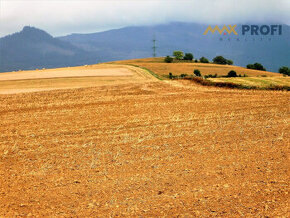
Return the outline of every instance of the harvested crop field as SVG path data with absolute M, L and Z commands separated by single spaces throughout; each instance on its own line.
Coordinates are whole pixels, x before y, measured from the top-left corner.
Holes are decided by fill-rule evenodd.
M 71 67 L 65 68 L 49 69 L 29 71 L 12 72 L 2 73 L 0 75 L 0 81 L 15 80 L 38 79 L 62 78 L 71 77 L 104 77 L 127 76 L 132 76 L 133 74 L 129 69 L 123 66 L 100 65 L 89 65 L 91 66 Z
M 131 66 L 103 64 L 94 65 L 65 68 L 49 69 L 30 71 L 0 73 L 0 94 L 5 94 L 31 92 L 48 90 L 65 89 L 74 88 L 91 87 L 107 85 L 125 84 L 134 82 L 137 83 L 157 80 L 146 71 L 142 69 Z
M 92 88 L 86 88 L 0 95 L 0 132 L 0 216 L 8 217 L 17 216 L 77 216 L 81 217 L 138 216 L 148 217 L 159 216 L 175 217 L 179 215 L 183 217 L 198 216 L 204 217 L 215 216 L 233 217 L 288 216 L 289 182 L 289 92 L 272 91 L 234 90 L 200 86 L 184 81 L 149 81 L 139 83 L 109 84 Z
M 178 75 L 183 74 L 193 75 L 193 71 L 196 69 L 200 70 L 202 75 L 216 74 L 219 76 L 226 76 L 230 70 L 234 70 L 238 74 L 257 77 L 257 76 L 278 77 L 282 77 L 282 75 L 277 73 L 272 72 L 247 69 L 242 67 L 229 65 L 222 65 L 210 63 L 189 63 L 185 62 L 173 63 L 164 63 L 163 58 L 148 58 L 146 59 L 140 59 L 132 60 L 118 61 L 113 63 L 126 64 L 131 64 L 146 68 L 154 72 L 160 76 L 167 77 L 170 72 L 174 75 Z
M 286 86 L 290 87 L 290 77 L 236 77 L 232 78 L 210 78 L 208 79 L 214 82 L 228 82 L 250 86 L 267 87 L 272 86 L 270 85 Z

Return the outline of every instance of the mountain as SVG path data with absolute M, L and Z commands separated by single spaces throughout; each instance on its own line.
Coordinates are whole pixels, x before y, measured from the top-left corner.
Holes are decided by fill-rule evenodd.
M 22 31 L 7 36 L 0 39 L 0 70 L 1 72 L 17 70 L 21 69 L 23 70 L 39 68 L 50 68 L 68 66 L 79 64 L 83 64 L 92 59 L 93 55 L 92 54 L 77 47 L 68 42 L 63 41 L 59 39 L 53 37 L 44 31 L 33 27 L 25 26 Z
M 283 24 L 283 34 L 271 36 L 242 36 L 240 32 L 240 24 L 237 28 L 239 35 L 228 34 L 224 35 L 208 33 L 206 36 L 202 34 L 208 26 L 192 23 L 178 23 L 150 26 L 128 27 L 101 32 L 88 34 L 73 34 L 55 38 L 43 31 L 32 27 L 26 27 L 20 32 L 4 37 L 0 39 L 0 72 L 11 70 L 43 68 L 82 65 L 108 61 L 150 57 L 152 56 L 153 39 L 155 36 L 157 49 L 157 56 L 164 56 L 172 54 L 172 50 L 180 50 L 193 53 L 195 58 L 199 58 L 204 56 L 210 59 L 218 55 L 222 55 L 227 58 L 233 60 L 235 65 L 245 66 L 250 63 L 259 62 L 263 64 L 268 70 L 277 72 L 279 67 L 283 65 L 290 66 L 290 46 L 290 27 Z
M 233 60 L 235 65 L 245 66 L 250 63 L 259 62 L 263 64 L 268 70 L 277 71 L 280 66 L 290 64 L 290 27 L 283 24 L 283 34 L 271 36 L 243 36 L 241 33 L 241 24 L 236 27 L 238 35 L 221 35 L 217 33 L 213 34 L 209 33 L 206 35 L 202 35 L 209 25 L 201 25 L 193 23 L 182 23 L 178 22 L 163 25 L 136 27 L 127 27 L 120 29 L 111 30 L 104 32 L 88 34 L 74 34 L 58 38 L 64 41 L 69 42 L 78 47 L 88 51 L 94 51 L 103 54 L 107 57 L 111 57 L 111 60 L 117 60 L 148 57 L 152 56 L 153 37 L 155 37 L 157 45 L 157 56 L 163 56 L 170 55 L 175 50 L 182 50 L 185 52 L 192 52 L 197 59 L 204 55 L 210 59 L 218 55 L 222 55 L 229 59 Z

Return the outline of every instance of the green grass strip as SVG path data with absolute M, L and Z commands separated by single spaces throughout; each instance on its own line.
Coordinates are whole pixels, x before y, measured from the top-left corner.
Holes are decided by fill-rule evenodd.
M 140 68 L 147 71 L 149 73 L 156 78 L 160 80 L 164 80 L 164 79 L 152 71 L 144 67 L 139 66 L 134 64 L 126 64 L 128 65 Z

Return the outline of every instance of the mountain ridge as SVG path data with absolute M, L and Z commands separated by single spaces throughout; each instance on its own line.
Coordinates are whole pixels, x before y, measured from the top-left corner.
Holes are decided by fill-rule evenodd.
M 235 65 L 245 66 L 250 63 L 259 62 L 263 64 L 268 70 L 277 72 L 279 67 L 283 65 L 289 65 L 290 49 L 289 37 L 290 27 L 286 25 L 283 26 L 285 31 L 283 36 L 268 36 L 264 37 L 263 41 L 259 41 L 259 37 L 251 36 L 247 38 L 242 36 L 212 34 L 202 35 L 207 25 L 191 23 L 174 22 L 174 23 L 151 26 L 141 26 L 127 27 L 109 30 L 102 32 L 83 34 L 76 33 L 59 37 L 54 37 L 42 30 L 34 27 L 26 26 L 19 32 L 0 38 L 0 72 L 16 70 L 21 69 L 50 68 L 82 65 L 119 60 L 152 57 L 152 40 L 155 35 L 157 42 L 157 56 L 164 56 L 172 54 L 172 50 L 180 50 L 193 53 L 196 59 L 204 56 L 210 59 L 218 55 L 222 55 L 229 59 L 233 60 Z

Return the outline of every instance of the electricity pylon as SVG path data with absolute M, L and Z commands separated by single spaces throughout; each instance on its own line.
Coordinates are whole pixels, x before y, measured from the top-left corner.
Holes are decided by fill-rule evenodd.
M 152 42 L 153 40 L 153 45 L 152 50 L 153 48 L 153 57 L 156 57 L 156 47 L 157 49 L 156 45 L 156 41 L 155 36 L 154 34 L 153 38 Z

